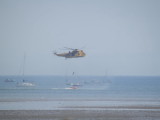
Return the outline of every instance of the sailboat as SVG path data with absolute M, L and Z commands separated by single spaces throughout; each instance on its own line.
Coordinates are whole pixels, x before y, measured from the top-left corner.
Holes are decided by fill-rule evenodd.
M 9 82 L 7 83 L 11 82 L 14 82 L 14 80 L 9 78 L 8 78 L 3 81 L 5 82 Z
M 78 82 L 77 81 L 75 78 L 76 78 L 75 73 L 74 71 L 72 74 L 72 77 L 70 79 L 72 78 L 73 80 L 72 81 L 67 79 L 66 81 L 66 85 L 70 87 L 64 88 L 67 89 L 79 89 L 80 86 L 83 86 Z
M 36 85 L 30 82 L 26 82 L 24 79 L 22 83 L 18 83 L 17 86 L 20 87 L 34 87 Z
M 28 82 L 24 79 L 25 75 L 24 76 L 25 71 L 25 67 L 26 55 L 24 54 L 23 67 L 22 81 L 23 82 L 18 82 L 17 85 L 17 87 L 34 87 L 36 85 L 30 82 Z

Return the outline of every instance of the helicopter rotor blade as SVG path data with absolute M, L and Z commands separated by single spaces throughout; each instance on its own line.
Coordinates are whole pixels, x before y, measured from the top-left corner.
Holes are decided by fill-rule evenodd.
M 76 49 L 65 47 L 63 48 L 67 49 L 74 50 Z

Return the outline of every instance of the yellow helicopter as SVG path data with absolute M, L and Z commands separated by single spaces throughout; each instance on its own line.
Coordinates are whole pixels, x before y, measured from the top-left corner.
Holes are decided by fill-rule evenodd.
M 70 48 L 68 48 L 64 47 L 67 49 L 73 50 L 66 53 L 58 53 L 54 52 L 55 55 L 61 57 L 69 58 L 73 58 L 84 57 L 86 55 L 83 51 L 83 50 L 76 49 Z

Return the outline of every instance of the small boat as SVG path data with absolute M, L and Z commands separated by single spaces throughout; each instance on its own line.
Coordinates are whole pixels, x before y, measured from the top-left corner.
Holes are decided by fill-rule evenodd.
M 77 86 L 83 86 L 79 83 L 66 83 L 66 85 Z
M 17 82 L 17 85 L 15 86 L 20 87 L 34 87 L 36 85 L 31 82 L 28 82 L 28 80 L 26 81 L 24 77 L 25 77 L 25 73 L 24 75 L 25 71 L 25 65 L 26 57 L 24 53 L 24 55 L 23 68 L 22 81 L 23 82 Z
M 8 79 L 10 78 L 3 80 L 6 82 L 14 82 L 14 80 L 12 79 Z
M 77 77 L 76 75 L 75 77 L 75 72 L 73 72 L 71 78 L 70 76 L 70 80 L 66 79 L 66 85 L 69 86 L 65 89 L 78 89 L 83 85 L 79 83 Z
M 34 87 L 35 85 L 35 84 L 28 82 L 23 82 L 21 83 L 17 83 L 17 87 Z
M 72 86 L 64 89 L 67 89 L 71 90 L 74 89 L 78 89 L 80 87 L 76 86 Z

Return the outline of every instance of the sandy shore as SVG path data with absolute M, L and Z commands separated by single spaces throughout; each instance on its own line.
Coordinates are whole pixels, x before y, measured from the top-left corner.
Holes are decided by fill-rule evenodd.
M 73 99 L 69 100 L 47 100 L 49 101 L 43 100 L 26 100 L 26 98 L 23 102 L 23 100 L 14 101 L 8 100 L 7 102 L 3 100 L 4 101 L 0 100 L 0 104 L 1 108 L 0 113 L 0 120 L 160 120 L 160 107 L 159 100 L 106 100 L 77 100 Z M 5 110 L 6 107 L 9 110 Z
M 158 110 L 119 110 L 0 110 L 0 120 L 159 120 L 160 118 L 160 111 Z

